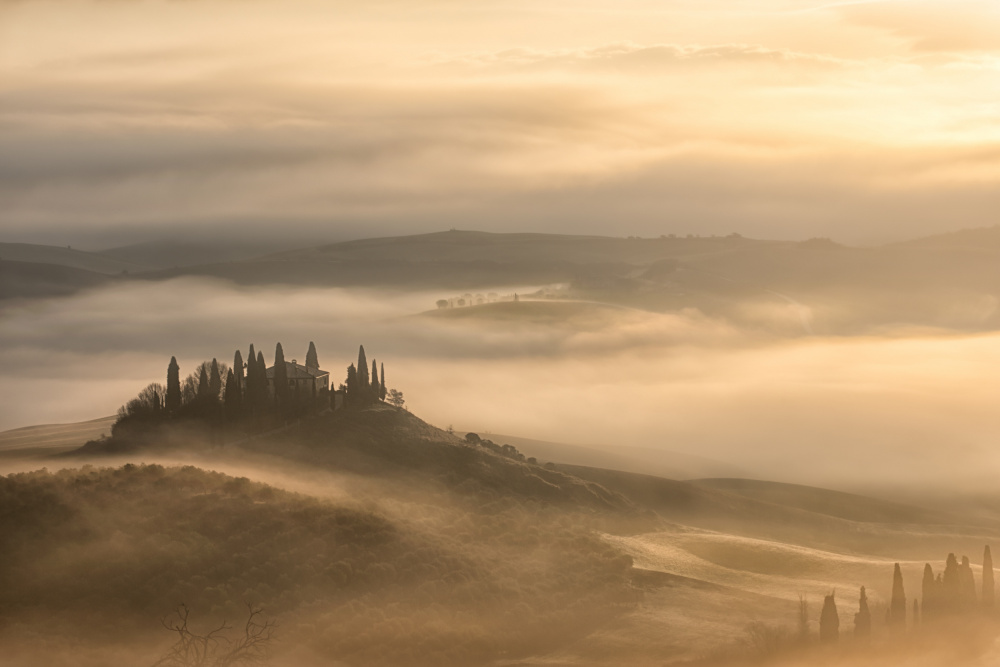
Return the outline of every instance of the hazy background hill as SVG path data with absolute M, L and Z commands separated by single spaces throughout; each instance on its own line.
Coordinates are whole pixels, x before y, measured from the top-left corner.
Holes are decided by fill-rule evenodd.
M 912 326 L 979 331 L 1000 327 L 1000 232 L 997 228 L 981 228 L 876 247 L 848 247 L 823 238 L 797 242 L 760 241 L 737 236 L 636 238 L 457 231 L 350 241 L 273 253 L 274 244 L 256 243 L 152 242 L 89 253 L 54 247 L 7 244 L 0 248 L 1 259 L 26 263 L 8 265 L 2 296 L 49 296 L 102 284 L 100 274 L 164 280 L 185 276 L 221 278 L 242 285 L 265 286 L 279 285 L 441 290 L 443 297 L 496 288 L 519 289 L 547 287 L 538 297 L 598 301 L 658 312 L 677 312 L 689 308 L 745 327 L 782 335 L 870 333 L 884 328 Z

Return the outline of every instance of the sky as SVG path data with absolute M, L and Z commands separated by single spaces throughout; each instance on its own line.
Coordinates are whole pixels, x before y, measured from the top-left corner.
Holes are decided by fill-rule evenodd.
M 995 223 L 1000 194 L 1000 4 L 981 0 L 896 0 L 892 1 L 750 0 L 372 0 L 364 2 L 297 0 L 0 0 L 0 228 L 4 240 L 67 244 L 94 249 L 154 238 L 191 236 L 321 240 L 443 230 L 448 228 L 654 236 L 670 233 L 727 234 L 794 239 L 827 236 L 846 243 L 876 243 Z

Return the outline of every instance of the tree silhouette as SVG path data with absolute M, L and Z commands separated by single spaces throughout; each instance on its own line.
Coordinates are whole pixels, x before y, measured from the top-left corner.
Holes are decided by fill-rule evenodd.
M 242 356 L 240 350 L 237 349 L 234 355 L 233 374 L 234 372 L 234 390 L 233 401 L 235 402 L 237 413 L 242 412 L 243 406 L 244 384 L 244 372 Z M 227 400 L 229 399 L 228 390 L 227 391 Z
M 210 396 L 209 381 L 209 373 L 205 372 L 206 370 L 203 365 L 199 367 L 198 372 L 197 398 L 201 401 L 205 401 Z
M 348 403 L 353 405 L 359 400 L 360 392 L 358 374 L 353 363 L 348 366 L 346 379 L 347 393 L 346 398 Z
M 234 421 L 239 418 L 240 408 L 239 392 L 237 388 L 235 374 L 231 368 L 227 374 L 224 397 L 224 410 L 227 421 Z
M 400 408 L 404 408 L 405 402 L 402 392 L 395 389 L 390 389 L 388 392 L 387 402 L 395 407 Z
M 259 380 L 257 370 L 257 365 L 256 354 L 253 343 L 250 343 L 246 366 L 246 374 L 244 398 L 244 407 L 247 412 L 252 414 L 257 412 L 258 407 L 258 384 Z
M 947 557 L 945 569 L 943 575 L 941 593 L 943 608 L 950 612 L 954 611 L 960 607 L 960 591 L 961 587 L 960 580 L 960 568 L 958 562 L 954 553 L 949 553 Z
M 209 393 L 213 400 L 218 400 L 222 392 L 222 380 L 219 365 L 217 359 L 213 358 L 210 369 L 209 382 Z
M 266 374 L 266 363 L 262 352 L 258 350 L 257 355 L 255 373 L 257 377 L 257 382 L 255 404 L 256 409 L 259 413 L 263 413 L 267 411 L 269 406 L 269 399 Z
M 378 370 L 376 360 L 373 358 L 371 373 L 371 395 L 373 402 L 380 400 L 380 385 L 378 377 Z
M 172 356 L 168 366 L 167 379 L 167 387 L 165 399 L 165 405 L 167 412 L 173 414 L 180 408 L 181 402 L 179 367 L 175 357 Z
M 871 616 L 867 600 L 866 590 L 863 585 L 860 590 L 859 606 L 859 610 L 854 617 L 854 634 L 855 638 L 861 641 L 868 641 L 871 634 Z
M 889 621 L 892 628 L 899 630 L 905 629 L 906 625 L 906 600 L 901 570 L 898 562 L 894 566 L 892 594 L 889 611 Z
M 359 394 L 363 393 L 366 394 L 370 386 L 369 374 L 365 352 L 363 345 L 361 345 L 359 351 L 358 362 L 357 367 Z
M 963 556 L 961 565 L 959 569 L 960 575 L 960 607 L 965 611 L 969 611 L 975 608 L 978 602 L 977 597 L 975 580 L 970 561 L 967 556 Z
M 384 371 L 384 362 L 381 367 L 380 376 L 380 382 L 379 399 L 384 402 L 386 398 L 387 394 L 387 390 L 385 382 Z
M 992 560 L 990 546 L 986 545 L 984 551 L 982 571 L 983 572 L 982 589 L 982 607 L 988 611 L 993 611 L 995 604 L 995 591 L 993 565 Z
M 310 341 L 306 357 L 305 366 L 310 369 L 317 370 L 320 368 L 316 348 L 314 342 Z
M 825 597 L 820 619 L 820 641 L 823 643 L 836 643 L 839 639 L 839 616 L 835 601 L 835 595 L 832 593 Z
M 275 348 L 273 383 L 275 396 L 274 397 L 276 405 L 283 407 L 287 406 L 289 402 L 289 392 L 287 370 L 282 347 L 279 341 Z
M 922 582 L 922 600 L 923 614 L 925 618 L 934 617 L 938 615 L 940 607 L 940 582 L 936 580 L 930 563 L 926 563 L 924 568 Z
M 800 594 L 797 620 L 798 622 L 798 639 L 800 643 L 805 644 L 809 642 L 809 611 L 808 602 L 804 595 Z M 480 437 L 474 433 L 466 433 L 466 440 L 472 442 L 469 436 L 475 436 L 475 442 L 477 443 L 481 441 Z
M 174 618 L 165 618 L 161 622 L 166 629 L 177 635 L 177 641 L 159 661 L 153 663 L 153 667 L 230 667 L 234 665 L 258 665 L 267 663 L 276 627 L 275 621 L 264 619 L 262 608 L 247 603 L 248 616 L 240 634 L 233 636 L 233 628 L 225 622 L 204 634 L 198 634 L 189 627 L 189 609 L 183 604 L 175 611 Z

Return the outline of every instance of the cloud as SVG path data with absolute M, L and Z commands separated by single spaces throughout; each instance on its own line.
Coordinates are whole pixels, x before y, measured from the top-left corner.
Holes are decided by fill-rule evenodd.
M 440 64 L 462 64 L 472 66 L 519 68 L 529 70 L 568 68 L 624 71 L 631 73 L 654 73 L 663 69 L 687 66 L 724 65 L 744 64 L 749 65 L 772 64 L 817 66 L 828 68 L 842 67 L 858 63 L 826 55 L 800 52 L 787 49 L 773 49 L 762 45 L 744 44 L 695 45 L 681 44 L 647 44 L 618 43 L 582 49 L 542 50 L 521 48 L 442 59 Z

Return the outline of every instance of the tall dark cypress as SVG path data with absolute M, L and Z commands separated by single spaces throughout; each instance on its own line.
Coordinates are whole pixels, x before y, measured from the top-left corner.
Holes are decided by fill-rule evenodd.
M 839 616 L 836 605 L 834 595 L 832 594 L 825 597 L 820 619 L 820 641 L 823 643 L 834 643 L 838 641 L 839 637 Z
M 938 583 L 935 578 L 931 565 L 927 562 L 923 571 L 922 586 L 922 605 L 924 619 L 928 618 L 928 613 L 932 617 L 937 614 L 939 607 L 939 599 L 940 593 L 938 589 Z
M 993 566 L 990 545 L 985 545 L 982 569 L 982 606 L 988 611 L 993 611 L 995 604 L 995 591 Z
M 902 575 L 899 563 L 896 563 L 894 567 L 892 593 L 889 612 L 890 614 L 889 620 L 892 627 L 899 630 L 904 630 L 906 626 L 906 615 L 907 611 L 905 594 Z
M 369 374 L 365 352 L 363 345 L 360 346 L 357 368 L 359 388 L 361 393 L 366 393 L 370 385 Z
M 201 401 L 205 401 L 209 396 L 209 372 L 204 363 L 198 368 L 198 377 L 197 398 Z
M 866 590 L 863 585 L 860 590 L 859 609 L 854 618 L 854 634 L 855 638 L 861 641 L 868 641 L 871 634 L 871 616 L 867 600 Z
M 961 589 L 961 577 L 960 568 L 956 557 L 954 553 L 949 553 L 946 560 L 946 565 L 943 575 L 941 593 L 942 606 L 949 613 L 953 613 L 960 607 Z
M 234 421 L 238 418 L 240 409 L 239 392 L 237 388 L 235 374 L 231 368 L 227 374 L 223 399 L 224 407 L 224 413 L 227 421 Z
M 320 368 L 316 348 L 314 342 L 311 341 L 307 352 L 305 365 L 308 369 L 317 370 Z
M 167 379 L 167 386 L 165 400 L 165 407 L 168 413 L 174 413 L 180 408 L 181 400 L 181 396 L 179 374 L 179 367 L 175 357 L 172 356 L 168 366 Z
M 289 390 L 287 369 L 282 347 L 280 342 L 276 344 L 274 364 L 273 384 L 275 392 L 275 403 L 282 406 L 288 406 L 290 394 Z
M 373 402 L 379 400 L 380 396 L 380 388 L 377 364 L 375 359 L 373 359 L 371 373 L 371 397 Z
M 255 402 L 257 410 L 262 413 L 268 409 L 270 401 L 267 382 L 266 369 L 266 364 L 262 352 L 258 351 L 257 354 L 255 375 L 257 376 L 257 384 Z
M 960 570 L 960 605 L 963 610 L 968 611 L 974 609 L 978 603 L 974 576 L 969 558 L 963 555 Z
M 384 363 L 381 364 L 380 381 L 380 388 L 379 399 L 384 402 L 386 397 L 387 393 L 384 374 Z
M 258 384 L 259 380 L 257 370 L 256 355 L 254 351 L 254 347 L 251 343 L 247 359 L 246 368 L 246 374 L 244 396 L 244 410 L 249 414 L 255 413 L 258 409 Z
M 237 412 L 242 410 L 244 390 L 244 372 L 242 356 L 240 350 L 237 349 L 234 355 L 234 362 L 233 366 L 234 378 L 234 398 L 237 402 Z
M 360 391 L 357 371 L 353 363 L 348 366 L 346 381 L 347 391 L 346 400 L 349 405 L 354 405 L 358 402 Z
M 219 365 L 217 359 L 213 358 L 211 365 L 209 380 L 209 393 L 212 400 L 217 400 L 221 397 L 222 391 L 222 380 Z

